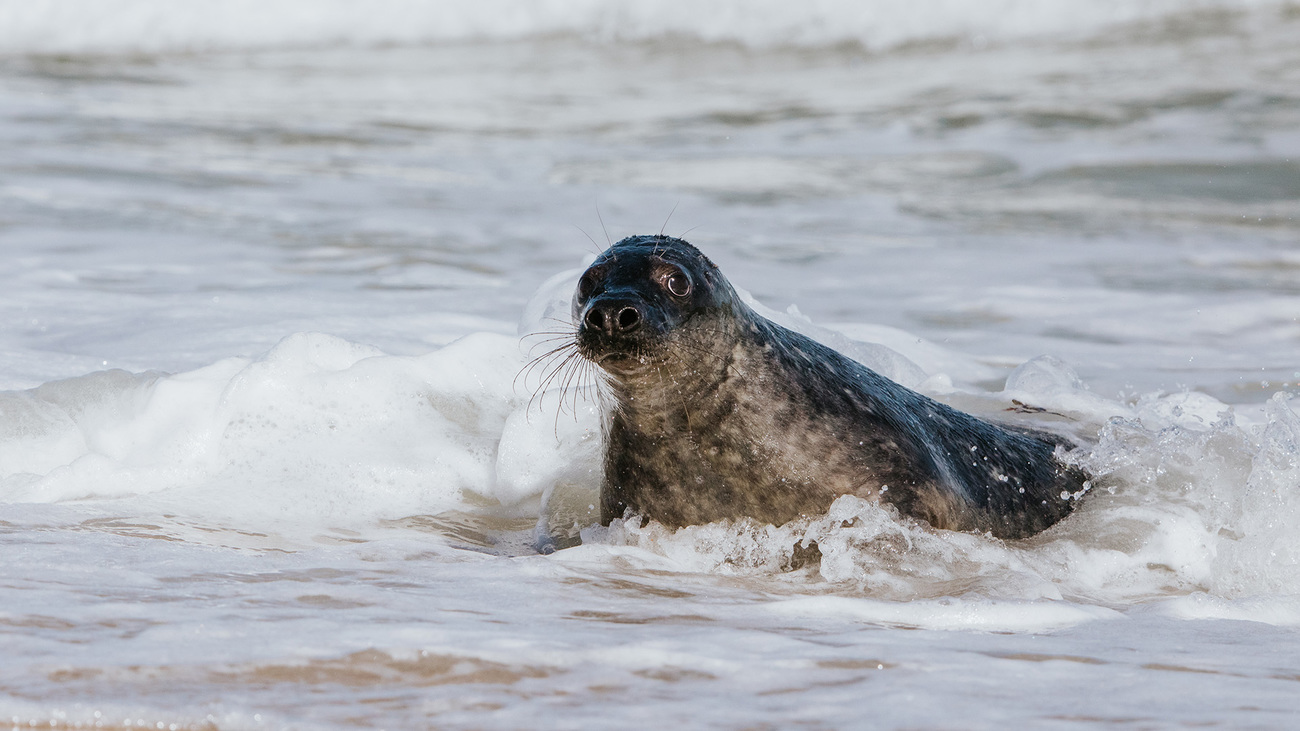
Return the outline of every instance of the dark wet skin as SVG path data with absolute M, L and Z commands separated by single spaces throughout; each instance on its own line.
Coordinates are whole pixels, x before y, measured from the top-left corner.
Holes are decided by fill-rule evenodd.
M 603 253 L 582 276 L 573 303 L 579 353 L 603 369 L 613 401 L 608 423 L 601 511 L 603 524 L 631 513 L 673 527 L 747 517 L 774 524 L 824 513 L 836 498 L 847 493 L 892 504 L 902 513 L 946 529 L 986 532 L 1002 538 L 1022 538 L 1041 531 L 1068 515 L 1088 476 L 1058 461 L 1051 437 L 994 425 L 953 409 L 903 387 L 827 347 L 765 319 L 745 305 L 713 263 L 686 241 L 664 236 L 637 236 L 622 240 Z

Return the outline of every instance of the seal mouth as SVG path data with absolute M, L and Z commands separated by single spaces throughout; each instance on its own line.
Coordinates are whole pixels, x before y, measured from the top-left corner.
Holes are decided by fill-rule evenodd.
M 651 354 L 652 348 L 651 344 L 638 338 L 634 341 L 624 340 L 620 342 L 612 343 L 590 333 L 580 333 L 578 339 L 579 345 L 578 352 L 584 358 L 613 376 L 629 376 L 652 366 L 655 359 Z
M 642 322 L 638 322 L 635 328 L 618 332 L 609 332 L 593 326 L 585 320 L 578 329 L 577 338 L 581 355 L 593 363 L 603 368 L 623 370 L 645 362 L 647 357 L 654 350 L 657 339 L 655 329 Z
M 587 356 L 591 362 L 610 373 L 620 375 L 628 375 L 648 365 L 646 357 L 635 352 L 619 350 L 600 353 L 594 353 Z

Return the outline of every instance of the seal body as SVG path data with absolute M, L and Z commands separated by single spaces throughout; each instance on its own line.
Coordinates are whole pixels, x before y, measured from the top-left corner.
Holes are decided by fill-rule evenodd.
M 938 528 L 987 532 L 1002 538 L 1026 537 L 1044 529 L 1071 512 L 1071 494 L 1083 490 L 1087 475 L 1058 461 L 1051 437 L 995 425 L 958 411 L 897 384 L 832 349 L 765 319 L 743 303 L 715 265 L 688 242 L 665 236 L 637 236 L 613 244 L 582 275 L 573 304 L 578 352 L 602 370 L 612 399 L 608 415 L 600 517 L 604 524 L 630 513 L 674 527 L 747 517 L 779 525 L 801 516 L 823 514 L 836 497 L 847 494 L 883 501 Z

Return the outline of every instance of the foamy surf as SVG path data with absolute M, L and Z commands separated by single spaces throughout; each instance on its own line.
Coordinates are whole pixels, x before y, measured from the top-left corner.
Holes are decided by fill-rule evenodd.
M 493 334 L 474 335 L 423 358 L 385 356 L 373 348 L 318 334 L 292 335 L 258 359 L 236 358 L 175 376 L 109 372 L 48 384 L 32 391 L 6 394 L 1 401 L 9 437 L 4 444 L 3 491 L 8 502 L 47 502 L 106 500 L 148 495 L 193 515 L 240 524 L 342 525 L 451 510 L 464 504 L 463 490 L 488 501 L 497 498 L 493 476 L 498 443 L 508 417 L 520 402 L 511 385 L 522 361 L 517 339 Z

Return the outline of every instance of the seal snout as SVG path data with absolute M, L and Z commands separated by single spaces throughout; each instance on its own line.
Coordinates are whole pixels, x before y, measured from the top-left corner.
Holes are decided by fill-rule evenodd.
M 590 300 L 580 314 L 578 334 L 579 351 L 587 358 L 611 374 L 625 376 L 644 365 L 646 357 L 653 351 L 659 335 L 659 314 L 654 305 L 631 293 L 605 293 Z
M 640 328 L 643 318 L 641 311 L 636 304 L 625 300 L 599 300 L 591 303 L 584 318 L 585 326 L 608 336 L 626 335 L 634 332 Z

